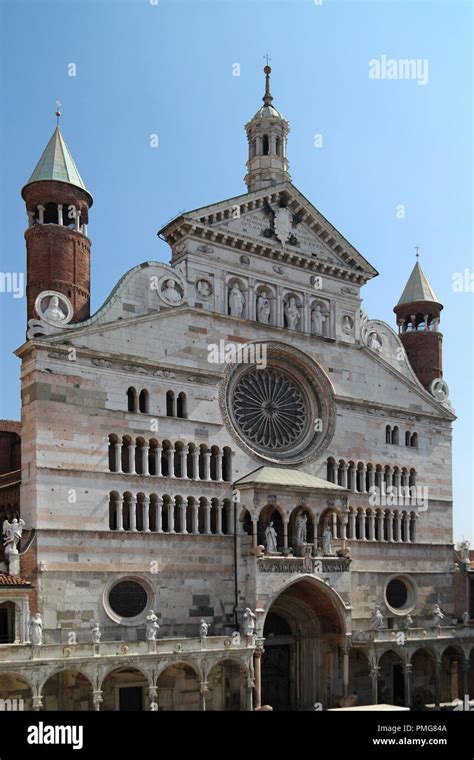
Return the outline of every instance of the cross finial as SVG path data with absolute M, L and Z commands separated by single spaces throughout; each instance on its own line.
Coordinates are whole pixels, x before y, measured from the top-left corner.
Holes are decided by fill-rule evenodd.
M 418 245 L 415 246 L 416 255 L 417 259 L 418 259 L 420 255 L 419 250 L 420 250 Z
M 57 120 L 57 126 L 59 126 L 59 120 L 61 115 L 61 111 L 59 110 L 62 104 L 59 98 L 58 98 L 55 103 L 56 107 L 56 113 L 55 113 Z
M 271 59 L 267 53 L 264 57 L 267 63 L 264 68 L 265 78 L 265 94 L 262 99 L 265 105 L 267 106 L 271 105 L 273 98 L 270 91 L 270 75 L 272 70 L 268 63 Z
M 266 61 L 266 65 L 269 66 L 269 61 L 271 61 L 271 59 L 267 53 L 264 57 Z

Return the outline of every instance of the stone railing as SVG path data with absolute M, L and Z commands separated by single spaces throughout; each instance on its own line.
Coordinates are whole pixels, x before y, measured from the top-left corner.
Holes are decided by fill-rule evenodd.
M 344 572 L 349 571 L 350 559 L 346 557 L 331 556 L 313 557 L 263 556 L 257 558 L 257 565 L 259 572 L 268 573 L 308 573 L 318 575 L 322 573 L 327 573 Z
M 38 646 L 27 644 L 8 644 L 0 645 L 0 666 L 12 663 L 39 660 L 45 661 L 54 660 L 74 660 L 104 657 L 136 656 L 141 657 L 149 655 L 178 655 L 195 654 L 201 652 L 226 652 L 247 650 L 255 648 L 255 641 L 254 637 L 233 634 L 228 636 L 213 636 L 202 638 L 161 639 L 154 642 L 142 641 L 129 642 L 115 641 L 106 641 L 99 644 L 88 643 L 66 644 L 45 644 Z
M 352 643 L 384 643 L 388 642 L 397 644 L 397 638 L 401 632 L 405 635 L 405 642 L 421 640 L 465 638 L 474 636 L 474 628 L 467 625 L 454 626 L 422 628 L 398 629 L 400 630 L 389 629 L 377 630 L 353 631 L 351 637 Z

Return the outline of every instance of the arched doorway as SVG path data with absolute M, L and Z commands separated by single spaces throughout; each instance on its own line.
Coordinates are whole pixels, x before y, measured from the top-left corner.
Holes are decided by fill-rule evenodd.
M 215 665 L 209 673 L 207 678 L 208 684 L 208 693 L 206 697 L 206 710 L 235 711 L 239 711 L 245 709 L 246 699 L 246 669 L 244 665 L 235 660 L 228 659 Z
M 0 674 L 0 700 L 3 700 L 3 709 L 7 710 L 28 711 L 32 711 L 32 688 L 26 679 L 22 675 L 15 672 L 9 672 L 5 671 Z
M 73 669 L 65 669 L 51 675 L 45 683 L 41 691 L 43 699 L 43 709 L 47 711 L 89 711 L 93 710 L 92 693 L 93 687 L 88 678 L 78 671 Z
M 186 663 L 181 662 L 177 662 L 164 670 L 160 675 L 157 682 L 158 690 L 158 700 L 159 710 L 170 711 L 199 711 L 202 707 L 202 699 L 200 689 L 200 682 L 196 670 Z
M 402 657 L 394 650 L 389 650 L 382 655 L 379 662 L 380 673 L 378 687 L 378 703 L 400 706 L 405 706 L 405 677 Z
M 128 667 L 118 667 L 109 672 L 102 683 L 103 701 L 101 708 L 102 711 L 141 711 L 149 709 L 148 688 L 150 684 L 146 677 L 138 668 Z
M 345 628 L 345 618 L 343 605 L 336 593 L 324 583 L 312 578 L 303 578 L 287 586 L 276 598 L 270 606 L 264 622 L 263 634 L 265 638 L 264 653 L 262 660 L 262 704 L 269 704 L 276 710 L 311 710 L 318 701 L 326 709 L 334 704 L 343 694 L 344 688 L 342 681 L 342 653 L 339 645 L 343 643 Z

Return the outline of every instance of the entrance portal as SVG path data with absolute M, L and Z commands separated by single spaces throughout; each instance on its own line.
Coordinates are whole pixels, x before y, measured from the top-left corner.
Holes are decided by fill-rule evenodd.
M 341 645 L 344 639 L 345 619 L 342 605 L 333 591 L 320 581 L 312 578 L 305 578 L 289 585 L 274 601 L 265 618 L 263 633 L 265 640 L 262 661 L 262 704 L 271 705 L 274 710 L 313 710 L 316 703 L 320 703 L 324 709 L 333 706 L 343 695 Z

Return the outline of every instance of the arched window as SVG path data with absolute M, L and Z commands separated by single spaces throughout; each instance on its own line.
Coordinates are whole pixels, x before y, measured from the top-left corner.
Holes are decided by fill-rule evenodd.
M 390 425 L 386 425 L 386 443 L 389 444 L 391 443 L 391 429 Z
M 263 138 L 263 142 L 262 151 L 263 155 L 269 155 L 269 139 L 268 135 L 264 135 Z
M 131 387 L 127 391 L 127 404 L 129 412 L 136 412 L 137 408 L 137 393 L 135 388 Z
M 44 210 L 44 224 L 58 224 L 58 209 L 56 203 L 46 203 Z
M 186 399 L 186 394 L 183 392 L 179 392 L 177 399 L 177 417 L 183 418 L 187 418 Z
M 149 395 L 147 390 L 144 389 L 140 392 L 139 397 L 139 412 L 144 413 L 148 413 L 149 409 Z
M 174 417 L 176 416 L 175 401 L 175 395 L 173 391 L 169 390 L 166 395 L 166 412 L 167 416 Z
M 399 430 L 398 426 L 395 426 L 392 431 L 391 439 L 391 443 L 394 444 L 398 445 L 399 443 Z
M 418 447 L 418 434 L 415 432 L 414 432 L 411 437 L 411 439 L 410 443 L 411 447 Z

